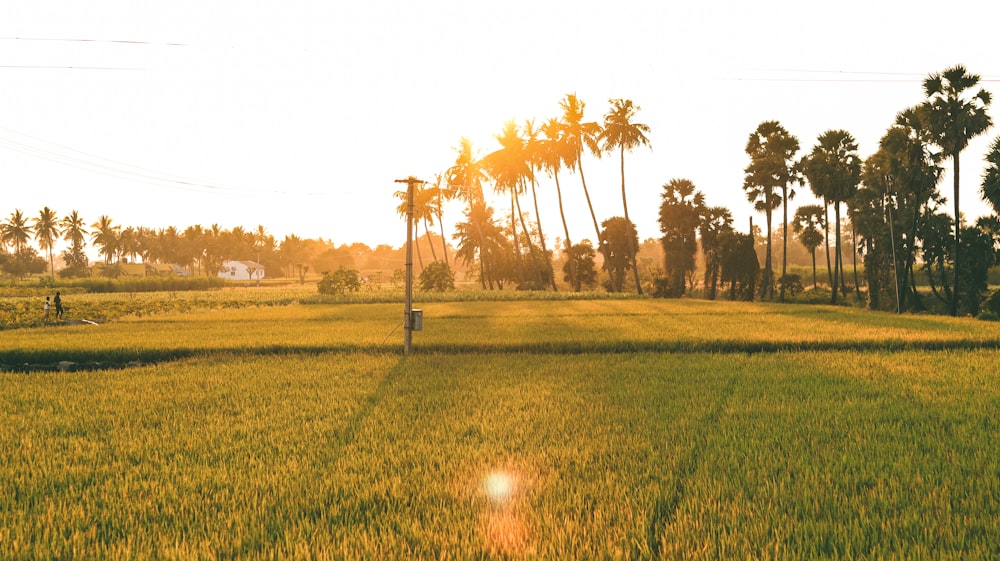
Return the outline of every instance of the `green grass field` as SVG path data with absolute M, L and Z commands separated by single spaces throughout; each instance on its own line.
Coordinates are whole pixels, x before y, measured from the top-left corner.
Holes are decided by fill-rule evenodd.
M 1000 384 L 996 373 L 1000 325 L 968 319 L 901 317 L 840 308 L 650 300 L 582 300 L 424 303 L 424 331 L 414 334 L 415 354 L 401 357 L 401 306 L 389 304 L 206 305 L 88 325 L 7 330 L 0 339 L 0 364 L 98 362 L 114 367 L 75 372 L 4 372 L 0 376 L 0 558 L 7 559 L 817 559 L 994 559 L 1000 557 Z

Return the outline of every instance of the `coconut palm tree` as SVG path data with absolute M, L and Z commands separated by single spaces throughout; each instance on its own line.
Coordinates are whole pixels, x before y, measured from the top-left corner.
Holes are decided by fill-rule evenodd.
M 83 219 L 76 210 L 73 210 L 61 220 L 60 224 L 63 234 L 63 239 L 70 242 L 73 245 L 78 245 L 82 246 L 88 233 Z
M 74 275 L 89 273 L 88 262 L 84 249 L 88 232 L 84 221 L 77 210 L 73 210 L 59 222 L 64 240 L 70 242 L 70 248 L 63 255 L 66 267 Z
M 636 113 L 640 110 L 639 106 L 633 104 L 632 100 L 620 99 L 609 99 L 612 106 L 604 119 L 604 125 L 599 136 L 604 151 L 610 153 L 617 149 L 620 155 L 621 189 L 625 222 L 631 224 L 626 196 L 624 154 L 640 146 L 650 146 L 649 140 L 646 135 L 650 132 L 650 127 L 646 124 L 633 122 Z M 636 258 L 638 247 L 629 248 L 638 295 L 642 295 L 642 289 L 639 276 L 639 271 Z
M 531 175 L 524 140 L 515 121 L 506 122 L 501 133 L 495 137 L 502 147 L 483 158 L 483 163 L 498 192 L 509 193 L 511 200 L 511 232 L 514 242 L 514 250 L 519 272 L 519 280 L 523 281 L 523 269 L 517 223 L 520 222 L 535 271 L 539 273 L 537 281 L 538 287 L 543 287 L 546 282 L 536 254 L 535 248 L 520 208 L 519 196 L 525 189 L 525 181 Z
M 119 252 L 119 226 L 113 224 L 112 219 L 106 215 L 101 215 L 96 222 L 90 226 L 95 229 L 91 234 L 91 240 L 94 245 L 98 246 L 98 253 L 104 256 L 105 261 L 105 265 L 110 265 L 113 259 L 117 257 Z
M 544 137 L 540 144 L 540 166 L 554 177 L 561 219 L 564 230 L 564 251 L 568 258 L 570 282 L 578 291 L 581 284 L 576 279 L 576 259 L 569 259 L 572 244 L 567 224 L 559 179 L 559 172 L 564 164 L 570 167 L 575 155 L 572 146 L 566 142 L 562 124 L 557 118 L 551 118 L 540 128 Z
M 857 190 L 861 177 L 861 162 L 856 141 L 846 130 L 831 130 L 822 134 L 811 152 L 802 160 L 802 170 L 813 192 L 819 197 L 825 198 L 833 204 L 835 217 L 835 248 L 834 271 L 831 288 L 831 305 L 836 303 L 838 289 L 837 282 L 842 265 L 841 250 L 840 205 L 851 197 Z
M 32 229 L 27 219 L 24 214 L 20 209 L 15 209 L 11 214 L 7 221 L 0 225 L 0 240 L 4 245 L 12 247 L 16 255 L 21 255 L 31 237 Z
M 986 111 L 991 102 L 991 94 L 985 89 L 972 92 L 982 79 L 976 74 L 970 74 L 964 66 L 957 65 L 940 73 L 927 76 L 923 85 L 926 99 L 917 109 L 918 116 L 933 136 L 933 142 L 953 161 L 954 239 L 953 285 L 957 287 L 959 271 L 961 267 L 959 238 L 961 226 L 960 213 L 960 153 L 967 147 L 970 140 L 986 132 L 992 125 L 992 120 Z M 957 315 L 958 299 L 958 290 L 954 290 L 950 308 L 951 315 Z
M 475 205 L 485 205 L 484 194 L 482 186 L 487 179 L 485 170 L 471 139 L 461 136 L 458 147 L 454 148 L 456 155 L 455 163 L 445 171 L 446 188 L 454 197 L 466 202 L 466 216 L 472 215 Z M 485 243 L 484 232 L 477 230 L 478 242 L 476 247 L 482 247 Z M 481 221 L 472 221 L 471 225 L 475 229 L 481 226 Z
M 745 170 L 744 189 L 750 202 L 755 203 L 755 210 L 765 213 L 767 230 L 767 245 L 765 261 L 765 275 L 762 288 L 769 298 L 773 298 L 772 229 L 772 212 L 779 204 L 783 206 L 783 241 L 784 245 L 782 269 L 782 278 L 787 272 L 788 203 L 795 193 L 791 188 L 792 183 L 798 180 L 797 167 L 793 157 L 799 148 L 798 139 L 792 135 L 777 121 L 763 121 L 749 137 L 746 147 L 746 153 L 750 156 L 751 162 Z M 784 302 L 784 283 L 782 283 L 779 299 Z
M 604 256 L 605 249 L 600 245 L 601 230 L 596 217 L 588 190 L 582 165 L 583 152 L 585 148 L 592 154 L 599 158 L 601 154 L 598 142 L 601 132 L 601 126 L 595 122 L 584 122 L 585 103 L 578 99 L 575 94 L 567 94 L 560 103 L 562 111 L 562 141 L 568 145 L 572 160 L 566 162 L 568 166 L 577 170 L 580 176 L 583 189 L 592 220 L 599 249 Z
M 60 234 L 58 218 L 55 212 L 46 206 L 40 211 L 39 216 L 34 219 L 33 227 L 36 241 L 38 241 L 39 247 L 47 252 L 50 264 L 50 277 L 54 282 L 54 266 L 53 249 L 56 241 Z
M 413 218 L 414 238 L 419 239 L 419 223 L 423 222 L 425 229 L 425 235 L 431 250 L 433 260 L 437 261 L 436 251 L 430 235 L 429 223 L 433 222 L 440 212 L 438 205 L 439 197 L 432 187 L 430 188 L 425 184 L 416 182 L 413 186 Z M 402 201 L 397 208 L 397 213 L 405 219 L 409 211 L 408 190 L 399 190 L 393 194 Z M 420 253 L 419 244 L 417 242 L 418 258 Z M 423 269 L 422 258 L 420 268 Z
M 544 141 L 541 137 L 542 131 L 541 127 L 536 127 L 533 119 L 524 121 L 523 133 L 524 151 L 529 170 L 529 177 L 538 233 L 543 256 L 545 273 L 554 292 L 558 290 L 553 269 L 542 226 L 538 203 L 537 190 L 537 171 L 543 167 L 546 147 Z

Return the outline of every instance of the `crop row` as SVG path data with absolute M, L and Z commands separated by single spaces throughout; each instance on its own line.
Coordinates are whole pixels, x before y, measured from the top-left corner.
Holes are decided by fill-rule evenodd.
M 423 353 L 405 359 L 392 354 L 336 353 L 252 357 L 224 354 L 152 366 L 72 374 L 1 374 L 0 451 L 0 557 L 13 559 L 66 558 L 85 551 L 89 557 L 344 559 L 395 558 L 783 558 L 960 559 L 997 557 L 1000 529 L 1000 442 L 996 438 L 1000 385 L 992 371 L 1000 352 L 954 352 L 715 354 L 592 354 L 588 355 Z

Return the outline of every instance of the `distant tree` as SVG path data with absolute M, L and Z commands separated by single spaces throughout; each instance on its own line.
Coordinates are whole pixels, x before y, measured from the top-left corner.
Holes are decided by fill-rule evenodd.
M 754 236 L 750 234 L 744 234 L 730 230 L 722 233 L 720 237 L 720 251 L 721 279 L 723 283 L 729 283 L 729 299 L 752 301 L 756 288 L 756 282 L 760 272 L 760 267 L 755 248 Z
M 705 209 L 700 218 L 699 230 L 701 238 L 701 244 L 705 262 L 704 290 L 706 299 L 712 300 L 716 298 L 721 269 L 721 244 L 723 235 L 732 230 L 733 219 L 730 211 L 723 207 L 711 207 Z
M 442 292 L 455 289 L 454 276 L 448 264 L 441 261 L 434 261 L 427 266 L 421 273 L 418 280 L 420 288 L 426 291 L 432 291 Z
M 542 226 L 537 194 L 537 171 L 543 168 L 546 162 L 548 148 L 545 141 L 542 137 L 542 128 L 535 126 L 534 120 L 526 120 L 522 130 L 524 153 L 529 172 L 528 179 L 530 185 L 535 214 L 535 222 L 543 263 L 536 263 L 546 277 L 546 282 L 552 287 L 553 291 L 558 291 L 552 266 L 551 255 L 548 249 Z M 530 235 L 528 239 L 530 244 Z
M 815 194 L 834 204 L 835 224 L 835 249 L 834 272 L 831 288 L 831 304 L 836 304 L 838 288 L 837 282 L 841 269 L 841 234 L 840 205 L 851 197 L 857 189 L 861 178 L 861 163 L 856 142 L 848 132 L 841 130 L 830 130 L 820 135 L 812 151 L 802 160 L 802 170 Z
M 926 100 L 917 107 L 917 115 L 932 136 L 934 144 L 941 148 L 952 159 L 953 165 L 954 238 L 953 251 L 954 264 L 953 271 L 953 284 L 957 286 L 959 273 L 962 268 L 960 244 L 961 220 L 959 201 L 960 189 L 960 153 L 967 147 L 970 140 L 986 132 L 992 125 L 992 120 L 986 111 L 991 102 L 991 94 L 983 88 L 974 93 L 970 91 L 980 83 L 980 75 L 969 73 L 963 65 L 957 65 L 942 72 L 928 76 L 923 83 Z M 950 315 L 956 315 L 958 308 L 958 294 L 956 290 L 955 299 L 950 304 Z
M 0 240 L 4 245 L 12 248 L 15 255 L 20 255 L 25 249 L 31 237 L 32 229 L 22 211 L 19 208 L 11 213 L 10 217 L 0 225 Z
M 751 160 L 745 171 L 743 188 L 749 201 L 755 204 L 755 210 L 765 213 L 767 232 L 767 243 L 763 284 L 761 289 L 768 299 L 773 298 L 772 231 L 772 211 L 780 205 L 784 208 L 783 227 L 783 241 L 785 248 L 783 254 L 782 275 L 786 273 L 787 258 L 788 218 L 788 200 L 796 194 L 790 187 L 793 182 L 798 181 L 797 165 L 793 157 L 799 149 L 799 140 L 776 121 L 764 121 L 750 134 L 745 150 Z M 783 302 L 783 291 L 779 297 Z
M 539 148 L 541 167 L 553 176 L 556 186 L 560 214 L 565 236 L 563 250 L 567 257 L 566 263 L 570 265 L 569 275 L 571 279 L 566 279 L 573 287 L 579 287 L 582 283 L 575 281 L 573 269 L 577 260 L 570 258 L 569 254 L 573 246 L 567 224 L 559 179 L 559 172 L 563 166 L 572 167 L 571 162 L 575 161 L 575 152 L 573 147 L 567 142 L 563 124 L 557 118 L 551 118 L 540 128 L 545 138 L 541 140 Z
M 322 278 L 317 285 L 318 290 L 320 294 L 343 295 L 349 292 L 355 292 L 361 289 L 361 283 L 358 271 L 341 267 L 336 271 L 324 273 Z
M 94 229 L 91 235 L 92 242 L 98 249 L 98 253 L 104 256 L 104 264 L 109 266 L 118 255 L 119 249 L 119 227 L 113 224 L 112 219 L 106 215 L 101 215 L 96 222 L 90 226 Z
M 633 247 L 638 247 L 638 238 L 634 224 L 628 222 L 622 217 L 612 217 L 602 222 L 602 244 L 605 248 L 605 258 L 603 267 L 609 271 L 610 281 L 608 288 L 609 292 L 622 292 L 626 272 L 633 267 L 633 261 L 630 257 Z
M 60 225 L 62 229 L 63 240 L 70 242 L 70 247 L 61 255 L 66 266 L 61 270 L 60 275 L 67 277 L 89 276 L 89 261 L 85 253 L 86 237 L 88 233 L 84 221 L 77 211 L 73 210 L 61 220 Z
M 822 206 L 817 204 L 799 206 L 792 220 L 793 232 L 806 250 L 810 252 L 812 260 L 813 278 L 813 286 L 817 288 L 816 263 L 816 249 L 823 243 L 824 233 L 819 229 L 824 226 L 824 210 Z
M 609 99 L 612 107 L 605 116 L 604 125 L 599 137 L 603 144 L 603 150 L 608 153 L 618 150 L 620 157 L 621 185 L 624 218 L 626 222 L 631 223 L 629 216 L 626 196 L 624 156 L 626 150 L 630 151 L 640 146 L 649 146 L 649 141 L 646 135 L 650 132 L 650 127 L 646 124 L 633 122 L 635 114 L 640 110 L 639 106 L 633 104 L 632 100 L 620 99 Z M 634 246 L 629 249 L 629 258 L 632 263 L 638 295 L 642 295 L 642 290 L 636 258 L 638 247 Z
M 661 241 L 664 250 L 667 287 L 663 295 L 670 297 L 679 297 L 684 294 L 686 286 L 685 279 L 688 273 L 694 270 L 697 247 L 697 232 L 700 222 L 700 218 L 704 213 L 704 195 L 696 189 L 694 183 L 687 179 L 673 179 L 664 185 L 659 212 L 659 224 L 662 235 Z
M 597 122 L 584 122 L 585 103 L 574 94 L 567 94 L 560 103 L 562 111 L 562 140 L 567 146 L 573 160 L 566 162 L 568 166 L 576 169 L 580 176 L 583 189 L 595 230 L 596 239 L 600 245 L 600 229 L 588 190 L 582 165 L 583 152 L 585 148 L 592 154 L 599 158 L 601 154 L 598 142 L 601 132 L 601 127 Z M 604 255 L 605 252 L 603 246 L 596 249 Z
M 596 253 L 589 240 L 585 239 L 579 243 L 572 246 L 568 253 L 568 258 L 563 268 L 564 280 L 570 283 L 575 291 L 579 292 L 583 289 L 593 289 L 597 283 L 597 274 L 595 262 Z
M 981 195 L 991 206 L 995 214 L 1000 215 L 1000 137 L 997 137 L 990 146 L 985 159 L 987 163 L 981 183 Z
M 453 237 L 458 243 L 456 258 L 462 260 L 466 265 L 479 263 L 479 275 L 483 289 L 502 288 L 508 277 L 511 249 L 511 244 L 504 234 L 502 228 L 493 220 L 493 208 L 480 201 L 466 211 L 466 220 L 456 224 Z
M 40 248 L 47 252 L 50 268 L 50 278 L 54 281 L 55 274 L 54 269 L 53 248 L 54 250 L 55 242 L 59 237 L 60 233 L 58 217 L 55 212 L 46 206 L 40 211 L 39 216 L 34 219 L 33 227 L 35 238 L 38 242 Z

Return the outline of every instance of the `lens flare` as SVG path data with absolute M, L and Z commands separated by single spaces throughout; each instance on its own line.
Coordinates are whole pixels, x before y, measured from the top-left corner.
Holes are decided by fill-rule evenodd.
M 486 494 L 494 505 L 499 506 L 505 504 L 510 498 L 512 494 L 514 486 L 513 478 L 509 474 L 502 472 L 493 472 L 485 478 L 483 484 Z

